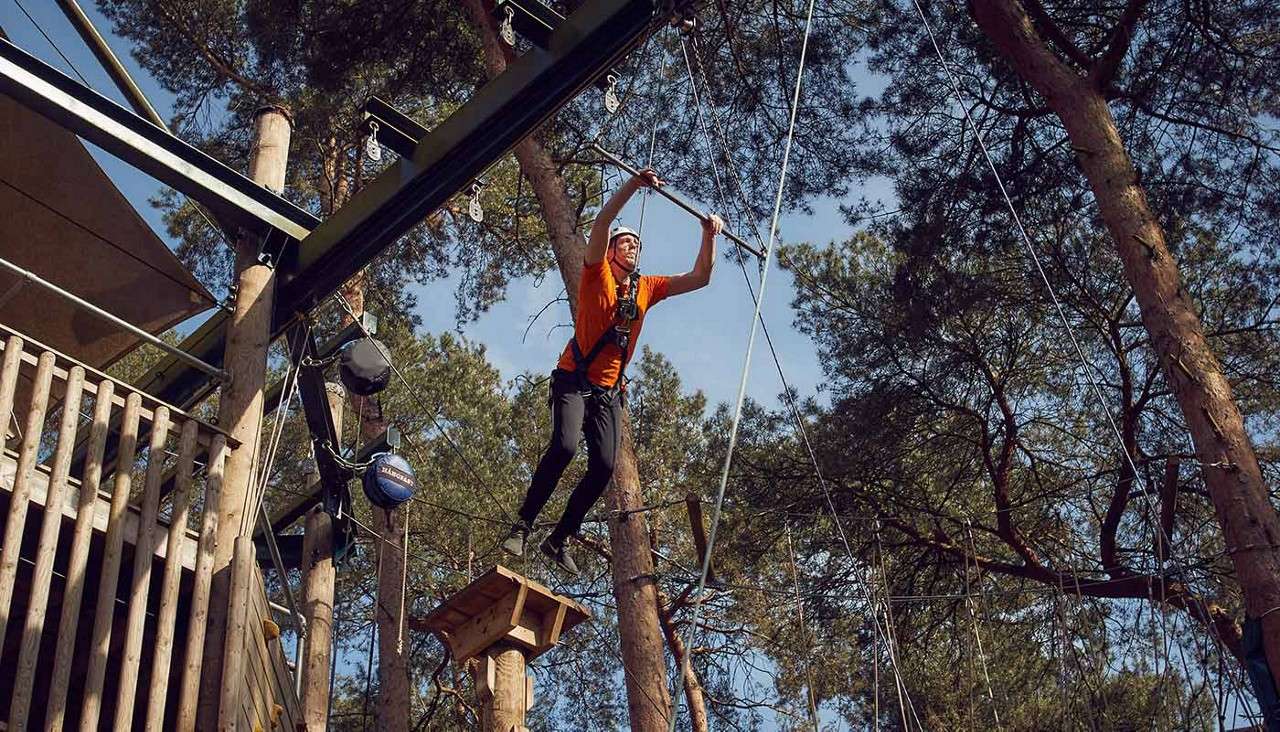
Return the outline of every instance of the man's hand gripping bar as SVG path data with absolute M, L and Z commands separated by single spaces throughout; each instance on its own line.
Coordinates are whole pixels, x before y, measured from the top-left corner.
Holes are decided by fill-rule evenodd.
M 669 192 L 663 188 L 653 188 L 657 193 L 663 196 L 679 207 L 703 221 L 709 220 L 709 215 L 698 210 L 678 196 Z M 594 151 L 605 158 L 608 162 L 633 175 L 638 175 L 640 171 L 594 142 L 592 146 Z M 761 251 L 730 231 L 725 229 L 720 232 L 728 239 L 739 247 L 749 252 L 760 259 L 764 259 L 764 255 Z

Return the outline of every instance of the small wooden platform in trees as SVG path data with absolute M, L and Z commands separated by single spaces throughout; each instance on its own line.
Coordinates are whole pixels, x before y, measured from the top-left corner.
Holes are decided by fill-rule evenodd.
M 526 659 L 531 660 L 554 647 L 561 634 L 591 617 L 586 608 L 570 599 L 557 595 L 544 586 L 500 565 L 496 566 L 454 595 L 425 617 L 415 623 L 415 627 L 435 633 L 449 648 L 456 662 L 462 663 L 497 643 L 504 641 L 525 651 Z

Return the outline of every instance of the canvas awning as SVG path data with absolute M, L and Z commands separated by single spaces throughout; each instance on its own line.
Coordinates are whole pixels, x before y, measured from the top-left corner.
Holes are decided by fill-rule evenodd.
M 155 335 L 214 305 L 214 299 L 148 226 L 74 135 L 0 94 L 0 256 Z M 138 338 L 61 298 L 7 273 L 0 273 L 0 322 L 92 366 L 105 367 L 138 345 Z

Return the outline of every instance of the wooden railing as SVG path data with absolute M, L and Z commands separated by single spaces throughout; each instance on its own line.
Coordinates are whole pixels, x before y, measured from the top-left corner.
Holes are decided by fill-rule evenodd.
M 0 695 L 8 688 L 8 729 L 77 727 L 91 730 L 106 722 L 114 729 L 193 729 L 199 684 L 223 466 L 230 449 L 225 434 L 203 422 L 53 350 L 0 326 L 3 354 L 0 370 L 0 417 L 6 424 L 0 467 L 0 502 L 7 500 L 0 557 L 0 644 L 12 623 L 22 623 L 10 633 L 0 666 Z M 87 431 L 87 454 L 78 475 L 72 475 L 77 437 Z M 60 608 L 56 629 L 45 619 L 53 593 Z M 104 454 L 110 441 L 116 457 L 104 470 Z M 173 476 L 173 492 L 162 490 L 168 474 Z M 72 526 L 68 543 L 63 522 Z M 96 585 L 96 599 L 84 595 Z M 196 458 L 208 454 L 204 466 Z

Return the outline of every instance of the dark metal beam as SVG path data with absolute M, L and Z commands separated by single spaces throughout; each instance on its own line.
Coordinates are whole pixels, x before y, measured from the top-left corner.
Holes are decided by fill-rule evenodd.
M 149 121 L 65 75 L 7 41 L 0 38 L 0 92 L 213 210 L 223 220 L 228 220 L 262 237 L 277 231 L 295 241 L 306 238 L 320 220 Z
M 541 48 L 548 48 L 552 33 L 564 21 L 564 17 L 538 0 L 498 0 L 496 7 L 496 16 L 501 23 L 510 8 L 512 25 L 515 32 Z
M 278 307 L 290 312 L 308 312 L 389 245 L 460 191 L 635 45 L 647 31 L 663 22 L 652 0 L 597 0 L 584 5 L 561 24 L 549 39 L 548 50 L 535 47 L 511 63 L 503 74 L 492 80 L 419 143 L 412 160 L 400 159 L 366 186 L 302 242 L 287 272 L 295 273 L 278 287 Z
M 420 140 L 428 134 L 429 130 L 418 123 L 384 100 L 375 96 L 366 103 L 364 109 L 365 123 L 364 128 L 367 133 L 374 133 L 379 144 L 390 149 L 403 158 L 412 158 Z
M 354 198 L 287 252 L 279 267 L 272 336 L 281 335 L 300 313 L 309 312 L 393 242 L 454 196 L 603 72 L 607 71 L 651 30 L 661 26 L 671 5 L 655 0 L 593 0 L 564 20 L 548 40 L 548 49 L 535 47 L 514 61 L 419 143 L 411 159 L 400 159 L 362 189 Z M 283 201 L 187 145 L 185 154 L 201 162 L 186 162 L 171 151 L 169 140 L 158 143 L 137 129 L 143 125 L 152 135 L 169 137 L 147 122 L 100 96 L 97 107 L 77 115 L 76 93 L 85 97 L 85 89 L 57 72 L 30 58 L 11 44 L 0 42 L 0 90 L 136 165 L 155 168 L 195 190 L 189 194 L 208 205 L 208 189 L 269 197 L 253 199 L 239 214 L 262 213 L 265 200 Z M 169 358 L 143 377 L 138 385 L 163 400 L 185 408 L 209 391 L 207 379 Z M 183 343 L 193 355 L 209 363 L 220 364 L 228 316 L 220 313 Z M 302 224 L 278 212 L 270 218 L 288 233 Z M 247 182 L 253 191 L 239 191 L 238 182 Z M 202 188 L 193 178 L 212 184 Z M 221 181 L 230 175 L 235 185 Z

